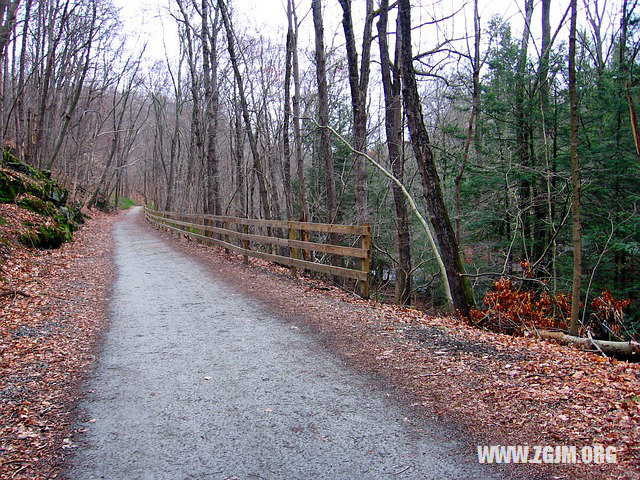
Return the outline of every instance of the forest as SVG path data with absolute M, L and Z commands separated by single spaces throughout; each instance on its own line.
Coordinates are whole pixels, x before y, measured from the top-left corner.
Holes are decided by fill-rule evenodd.
M 281 11 L 281 36 L 276 38 L 247 27 L 232 0 L 167 0 L 160 13 L 178 32 L 175 38 L 153 38 L 132 46 L 123 33 L 119 8 L 109 0 L 9 0 L 0 2 L 1 127 L 4 149 L 22 162 L 53 173 L 69 190 L 70 202 L 81 208 L 114 209 L 133 201 L 164 211 L 372 226 L 372 297 L 434 311 L 458 311 L 479 326 L 514 334 L 543 328 L 608 340 L 637 340 L 640 329 L 640 215 L 640 149 L 635 108 L 640 96 L 640 13 L 637 0 L 515 0 L 519 18 L 481 17 L 484 1 L 294 0 L 274 2 L 274 11 Z M 165 59 L 150 61 L 146 54 L 149 43 L 165 45 Z M 340 26 L 334 31 L 326 27 L 330 20 Z

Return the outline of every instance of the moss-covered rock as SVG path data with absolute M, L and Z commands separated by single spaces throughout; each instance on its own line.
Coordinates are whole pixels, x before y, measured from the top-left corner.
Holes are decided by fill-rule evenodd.
M 57 212 L 55 205 L 51 201 L 43 200 L 42 199 L 30 194 L 24 194 L 17 198 L 16 204 L 21 207 L 42 215 L 47 216 L 54 216 Z
M 81 224 L 83 224 L 85 220 L 85 216 L 77 206 L 63 206 L 58 209 L 59 214 L 64 220 L 64 221 L 70 225 L 71 231 L 77 230 Z
M 3 150 L 2 163 L 0 170 L 0 203 L 9 203 L 14 202 L 16 197 L 26 193 L 51 202 L 58 207 L 64 206 L 68 198 L 68 191 L 56 182 L 50 178 L 50 173 L 41 171 L 33 167 L 18 161 L 7 152 Z
M 4 168 L 0 168 L 0 203 L 13 203 L 18 196 L 24 194 L 29 194 L 41 198 L 45 195 L 45 191 L 34 181 L 24 176 L 17 172 Z
M 68 191 L 52 179 L 50 172 L 40 170 L 20 162 L 7 151 L 3 150 L 0 166 L 0 203 L 14 203 L 20 207 L 31 211 L 43 217 L 43 221 L 37 224 L 25 225 L 17 236 L 18 240 L 26 246 L 46 249 L 57 248 L 63 243 L 72 240 L 72 234 L 85 219 L 79 208 L 67 205 Z
M 32 247 L 44 249 L 52 249 L 59 248 L 64 243 L 72 240 L 72 235 L 68 224 L 60 224 L 56 222 L 50 225 L 43 225 L 33 229 L 29 229 L 23 232 L 18 236 L 18 240 L 27 247 Z

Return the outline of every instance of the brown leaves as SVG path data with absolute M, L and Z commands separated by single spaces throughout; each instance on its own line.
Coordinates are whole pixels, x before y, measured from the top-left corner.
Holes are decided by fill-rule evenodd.
M 494 284 L 494 288 L 486 293 L 483 302 L 486 308 L 481 310 L 470 310 L 470 318 L 478 326 L 482 326 L 498 332 L 513 333 L 522 333 L 526 330 L 537 329 L 545 329 L 566 328 L 564 317 L 554 313 L 554 306 L 558 307 L 558 311 L 562 312 L 567 302 L 566 296 L 560 294 L 552 299 L 547 292 L 538 293 L 532 290 L 515 288 L 510 279 L 502 278 Z
M 630 305 L 631 299 L 616 300 L 606 289 L 602 294 L 591 302 L 590 306 L 594 311 L 594 316 L 600 324 L 604 326 L 615 335 L 619 335 L 622 328 L 623 328 L 624 314 L 623 310 Z
M 243 266 L 241 257 L 225 254 L 218 249 L 181 241 L 172 244 L 196 256 L 233 287 L 258 300 L 276 314 L 292 323 L 311 325 L 318 333 L 323 346 L 334 351 L 357 368 L 383 377 L 411 398 L 414 415 L 433 418 L 460 426 L 471 441 L 488 444 L 571 445 L 581 446 L 597 444 L 618 446 L 618 463 L 614 465 L 557 467 L 549 465 L 535 468 L 551 469 L 553 473 L 531 474 L 528 478 L 638 479 L 640 470 L 640 410 L 638 406 L 640 387 L 640 366 L 602 357 L 527 336 L 512 336 L 475 328 L 460 319 L 428 315 L 418 310 L 359 299 L 334 287 L 310 288 L 310 279 L 291 279 L 285 269 L 254 261 L 249 267 Z
M 41 251 L 26 248 L 12 240 L 24 224 L 37 221 L 39 216 L 14 206 L 2 204 L 0 208 L 4 221 L 0 228 L 0 236 L 5 246 L 0 291 L 10 293 L 0 296 L 0 433 L 3 441 L 0 451 L 0 478 L 55 478 L 58 474 L 70 433 L 71 409 L 77 396 L 76 387 L 91 359 L 91 349 L 105 322 L 105 302 L 111 269 L 109 229 L 115 217 L 91 212 L 93 219 L 75 234 L 77 240 L 57 250 Z
M 540 329 L 549 330 L 566 330 L 571 307 L 571 294 L 559 292 L 552 298 L 545 288 L 537 289 L 523 285 L 517 288 L 508 278 L 500 278 L 494 285 L 493 289 L 486 293 L 483 300 L 485 308 L 471 310 L 468 317 L 475 326 L 483 327 L 493 331 L 511 334 L 522 334 Z M 624 309 L 630 305 L 630 299 L 616 300 L 607 290 L 589 304 L 592 311 L 588 321 L 582 328 L 582 336 L 594 331 L 602 334 L 620 336 L 624 326 Z M 528 262 L 522 261 L 521 265 L 526 279 L 532 278 L 533 274 Z M 547 287 L 543 281 L 542 286 Z

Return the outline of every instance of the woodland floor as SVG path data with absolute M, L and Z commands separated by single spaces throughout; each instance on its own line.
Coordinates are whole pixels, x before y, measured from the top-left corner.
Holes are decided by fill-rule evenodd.
M 26 221 L 38 222 L 38 216 L 10 204 L 0 204 L 0 214 L 4 220 L 0 228 L 1 247 L 0 318 L 0 479 L 43 479 L 58 478 L 66 457 L 71 450 L 71 427 L 82 381 L 86 376 L 107 320 L 108 299 L 113 270 L 111 258 L 111 226 L 119 216 L 91 212 L 91 218 L 74 235 L 74 240 L 54 251 L 28 249 L 12 241 L 13 234 Z
M 465 436 L 447 424 L 413 415 L 397 401 L 398 394 L 383 383 L 349 367 L 324 346 L 311 326 L 295 325 L 270 312 L 250 294 L 237 291 L 196 259 L 176 249 L 173 242 L 159 237 L 139 222 L 140 212 L 132 209 L 113 229 L 117 275 L 112 292 L 110 323 L 95 367 L 86 386 L 87 394 L 80 403 L 78 424 L 87 432 L 74 438 L 74 454 L 69 460 L 69 479 L 204 479 L 335 480 L 339 479 L 376 480 L 388 477 L 409 480 L 498 480 L 506 477 L 468 454 Z
M 637 479 L 640 474 L 640 365 L 612 360 L 530 338 L 518 338 L 477 330 L 456 319 L 427 316 L 418 311 L 362 300 L 313 278 L 290 278 L 286 269 L 255 260 L 247 267 L 238 256 L 141 226 L 207 266 L 236 292 L 255 298 L 273 314 L 302 329 L 312 329 L 325 347 L 355 369 L 377 377 L 390 386 L 413 416 L 448 423 L 466 434 L 470 444 L 589 445 L 617 445 L 618 464 L 565 466 L 537 465 L 513 465 L 503 473 L 516 478 L 548 478 Z M 74 409 L 80 397 L 78 386 L 87 373 L 106 322 L 107 302 L 112 272 L 110 230 L 116 217 L 97 215 L 77 233 L 74 242 L 57 251 L 42 252 L 20 249 L 4 253 L 0 303 L 1 352 L 0 377 L 0 478 L 55 478 L 74 444 L 70 436 Z M 9 206 L 3 205 L 2 216 L 10 218 Z
M 476 329 L 455 318 L 429 316 L 417 310 L 360 299 L 326 283 L 308 277 L 292 279 L 286 269 L 255 259 L 250 259 L 250 266 L 243 265 L 242 257 L 165 232 L 156 233 L 197 258 L 237 290 L 258 299 L 276 315 L 293 323 L 313 327 L 332 351 L 356 369 L 378 376 L 401 391 L 416 416 L 434 419 L 454 425 L 466 434 L 472 445 L 574 445 L 579 449 L 591 445 L 617 446 L 617 463 L 596 465 L 512 465 L 502 471 L 516 477 L 572 479 L 622 479 L 637 480 L 640 476 L 640 366 L 536 339 L 503 335 Z

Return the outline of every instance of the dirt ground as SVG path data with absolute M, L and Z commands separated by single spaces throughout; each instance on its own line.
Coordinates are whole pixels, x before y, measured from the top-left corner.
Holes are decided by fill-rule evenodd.
M 577 446 L 578 453 L 583 446 L 599 445 L 617 447 L 617 464 L 565 465 L 540 464 L 501 466 L 501 472 L 531 478 L 638 479 L 640 471 L 640 365 L 623 362 L 532 338 L 507 336 L 476 329 L 457 319 L 446 317 L 432 317 L 416 310 L 363 300 L 311 277 L 291 278 L 286 269 L 252 258 L 249 266 L 244 265 L 240 256 L 166 232 L 156 232 L 202 262 L 237 290 L 256 298 L 276 315 L 288 319 L 293 325 L 310 326 L 323 338 L 326 345 L 348 364 L 361 371 L 375 375 L 394 386 L 417 417 L 437 420 L 456 427 L 465 433 L 474 452 L 477 445 Z
M 117 277 L 111 296 L 111 320 L 96 367 L 86 388 L 88 393 L 79 406 L 78 426 L 86 432 L 74 438 L 75 447 L 67 476 L 72 479 L 168 479 L 187 478 L 244 479 L 378 479 L 386 477 L 422 480 L 505 478 L 465 452 L 464 435 L 443 423 L 411 415 L 395 401 L 394 393 L 365 374 L 352 369 L 324 347 L 311 328 L 297 326 L 269 312 L 250 294 L 237 291 L 199 261 L 175 249 L 173 240 L 159 238 L 135 219 L 141 212 L 133 210 L 113 228 Z
M 80 393 L 79 388 L 91 365 L 108 317 L 109 288 L 113 280 L 111 227 L 118 217 L 97 212 L 74 235 L 74 241 L 54 251 L 27 249 L 11 241 L 12 223 L 20 224 L 31 213 L 3 203 L 1 214 L 9 221 L 2 226 L 0 236 L 5 239 L 1 265 L 2 274 L 0 306 L 0 479 L 58 479 L 65 460 L 71 449 L 71 427 Z
M 477 330 L 456 319 L 428 316 L 416 310 L 362 300 L 311 277 L 291 279 L 286 269 L 254 260 L 246 267 L 239 256 L 152 229 L 139 218 L 141 230 L 168 241 L 167 245 L 191 256 L 226 284 L 228 295 L 240 295 L 252 301 L 266 318 L 285 319 L 290 330 L 313 337 L 312 343 L 357 375 L 365 374 L 377 391 L 393 397 L 393 404 L 412 422 L 430 422 L 460 433 L 467 439 L 456 448 L 462 456 L 474 454 L 476 444 L 587 445 L 617 446 L 617 464 L 564 466 L 546 465 L 514 465 L 494 470 L 498 475 L 516 478 L 551 478 L 636 479 L 640 476 L 640 447 L 639 366 L 528 338 L 516 338 Z M 1 354 L 0 365 L 0 478 L 61 478 L 63 464 L 89 426 L 101 422 L 76 409 L 81 397 L 78 385 L 86 378 L 106 326 L 113 272 L 111 228 L 117 217 L 97 215 L 76 234 L 76 240 L 57 251 L 41 252 L 2 249 L 2 276 L 0 303 Z M 2 212 L 9 219 L 11 212 Z

